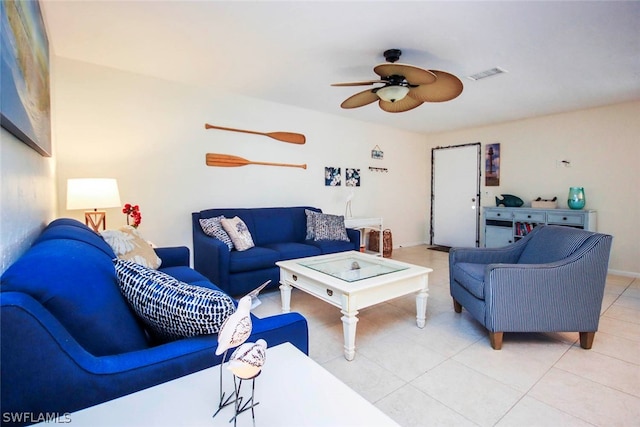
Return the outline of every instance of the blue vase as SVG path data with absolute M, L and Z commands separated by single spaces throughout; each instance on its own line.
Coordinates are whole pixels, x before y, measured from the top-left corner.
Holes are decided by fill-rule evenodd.
M 584 187 L 570 187 L 568 198 L 568 204 L 569 208 L 574 209 L 583 209 L 585 206 L 586 200 L 584 191 Z

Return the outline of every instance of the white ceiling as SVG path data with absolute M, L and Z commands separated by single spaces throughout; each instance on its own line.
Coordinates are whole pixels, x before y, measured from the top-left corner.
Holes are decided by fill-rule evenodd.
M 640 99 L 640 2 L 586 1 L 515 1 L 507 2 L 471 1 L 318 1 L 143 1 L 41 0 L 49 35 L 50 49 L 58 56 L 205 87 L 217 87 L 271 101 L 418 132 L 437 132 Z M 348 111 L 338 107 L 345 98 L 367 87 L 330 87 L 331 83 L 374 79 L 373 66 L 384 61 L 382 51 L 394 47 L 404 51 L 400 62 L 453 73 L 462 79 L 465 91 L 457 98 L 447 103 L 428 103 L 405 113 L 385 113 L 374 104 Z M 465 77 L 498 66 L 509 72 L 475 82 Z

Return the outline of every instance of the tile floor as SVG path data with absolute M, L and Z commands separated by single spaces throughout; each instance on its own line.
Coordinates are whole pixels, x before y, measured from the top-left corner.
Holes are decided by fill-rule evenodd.
M 363 396 L 402 426 L 640 426 L 640 279 L 609 275 L 607 282 L 600 324 L 591 351 L 579 348 L 577 333 L 524 334 L 505 333 L 502 351 L 494 351 L 490 346 L 486 330 L 466 313 L 456 314 L 452 307 L 448 281 L 448 254 L 418 246 L 393 250 L 393 259 L 431 267 L 426 327 L 420 330 L 415 323 L 415 296 L 402 297 L 360 311 L 356 340 L 356 358 L 351 362 L 344 360 L 342 346 L 342 326 L 338 309 L 294 289 L 291 300 L 292 310 L 302 313 L 309 322 L 310 357 Z M 281 312 L 279 291 L 260 295 L 262 303 L 254 312 L 261 317 Z

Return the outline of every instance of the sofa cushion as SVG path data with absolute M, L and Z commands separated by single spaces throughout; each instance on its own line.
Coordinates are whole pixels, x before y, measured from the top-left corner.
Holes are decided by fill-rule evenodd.
M 319 255 L 323 252 L 317 247 L 312 245 L 300 243 L 273 243 L 275 244 L 266 245 L 267 248 L 275 250 L 279 253 L 279 260 L 286 260 L 298 258 L 314 256 Z
M 559 226 L 542 226 L 527 244 L 519 258 L 518 263 L 527 264 L 542 264 L 554 262 L 566 258 L 578 249 L 592 234 L 574 228 Z
M 211 218 L 203 218 L 199 219 L 200 225 L 205 234 L 216 238 L 224 243 L 228 246 L 229 250 L 232 250 L 234 247 L 233 243 L 229 235 L 222 226 L 221 220 L 225 218 L 223 215 Z
M 484 292 L 484 284 L 485 264 L 469 263 L 457 263 L 453 265 L 452 270 L 453 279 L 466 289 L 477 298 L 484 300 L 485 297 Z
M 314 237 L 314 241 L 331 240 L 335 240 L 349 242 L 344 221 L 344 216 L 333 215 L 329 214 L 320 214 L 316 215 L 315 214 L 314 229 L 315 236 Z
M 326 254 L 342 252 L 355 250 L 354 246 L 352 242 L 348 242 L 332 240 L 325 240 L 319 241 L 309 240 L 305 242 L 310 245 L 314 246 L 320 249 L 321 254 Z
M 185 337 L 217 333 L 225 319 L 235 311 L 235 305 L 232 299 L 223 292 L 189 284 L 180 281 L 160 271 L 150 269 L 129 261 L 118 259 L 115 264 L 121 290 L 135 311 L 149 327 L 153 335 L 160 339 L 169 341 Z
M 320 213 L 305 208 L 306 222 L 306 235 L 305 240 L 315 240 L 315 222 L 317 217 Z
M 137 229 L 131 226 L 124 226 L 117 230 L 106 230 L 100 233 L 119 259 L 129 260 L 149 268 L 156 269 L 161 266 L 161 260 L 157 255 L 151 246 L 140 234 Z
M 31 248 L 11 266 L 6 270 L 1 279 L 1 291 L 14 291 L 26 293 L 41 303 L 69 332 L 84 349 L 96 356 L 114 355 L 149 348 L 144 330 L 120 292 L 112 260 L 101 250 L 78 240 L 57 239 L 44 241 Z M 93 231 L 88 231 L 98 237 Z
M 244 251 L 255 246 L 255 245 L 250 232 L 243 220 L 236 216 L 230 219 L 228 218 L 221 219 L 222 226 L 231 239 L 236 250 L 240 251 Z
M 254 270 L 258 270 L 274 266 L 275 262 L 279 261 L 280 255 L 277 251 L 264 247 L 254 247 L 246 251 L 232 251 L 229 255 L 229 272 L 234 273 L 245 272 Z

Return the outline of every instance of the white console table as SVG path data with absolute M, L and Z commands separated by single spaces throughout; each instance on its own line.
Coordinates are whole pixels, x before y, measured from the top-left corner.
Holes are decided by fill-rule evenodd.
M 352 218 L 345 218 L 345 224 L 346 228 L 358 229 L 361 230 L 360 239 L 360 248 L 366 247 L 366 237 L 364 231 L 366 229 L 373 229 L 379 231 L 379 252 L 375 254 L 381 257 L 383 256 L 383 219 L 379 217 L 365 218 L 354 217 Z

